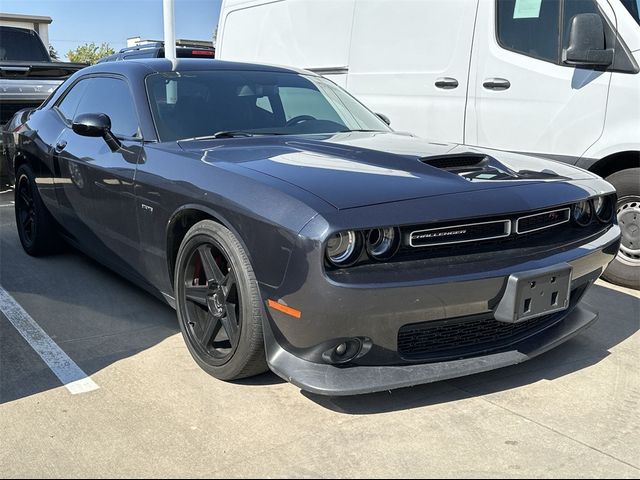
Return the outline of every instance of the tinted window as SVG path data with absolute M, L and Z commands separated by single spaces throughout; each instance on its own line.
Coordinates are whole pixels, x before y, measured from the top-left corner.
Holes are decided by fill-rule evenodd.
M 70 123 L 74 118 L 80 101 L 85 90 L 88 80 L 82 80 L 75 84 L 64 96 L 61 102 L 57 106 L 57 108 L 65 119 L 67 119 Z
M 39 37 L 34 31 L 25 29 L 5 28 L 0 28 L 0 61 L 14 61 L 18 60 L 27 61 L 49 61 L 48 53 Z
M 86 92 L 81 101 L 78 109 L 76 115 L 83 113 L 104 113 L 110 117 L 112 126 L 112 131 L 116 136 L 133 137 L 139 136 L 138 122 L 130 91 L 126 82 L 122 80 L 111 78 L 93 78 L 85 81 L 87 82 Z
M 351 96 L 331 82 L 321 77 L 259 71 L 219 71 L 191 72 L 153 74 L 147 77 L 147 88 L 152 111 L 159 136 L 164 141 L 212 135 L 222 131 L 242 130 L 254 134 L 303 134 L 343 132 L 362 129 L 366 130 L 389 131 L 388 126 Z
M 559 47 L 558 43 L 560 27 L 559 23 L 560 13 L 560 0 L 543 0 L 536 2 L 526 2 L 522 0 L 497 0 L 497 34 L 499 42 L 504 48 L 536 58 L 557 63 L 559 59 Z

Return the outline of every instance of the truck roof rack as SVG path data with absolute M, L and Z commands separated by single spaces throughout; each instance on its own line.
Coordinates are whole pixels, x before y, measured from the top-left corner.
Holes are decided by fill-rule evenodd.
M 193 48 L 208 49 L 215 50 L 211 42 L 199 42 L 191 40 L 180 40 L 180 39 L 176 41 L 176 47 Z M 126 52 L 135 51 L 152 48 L 164 48 L 164 41 L 154 41 L 130 47 L 123 48 L 117 53 L 122 53 Z

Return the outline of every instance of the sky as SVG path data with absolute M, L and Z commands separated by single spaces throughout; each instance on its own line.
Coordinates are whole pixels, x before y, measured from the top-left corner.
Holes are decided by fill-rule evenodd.
M 99 44 L 107 41 L 116 51 L 126 46 L 126 38 L 137 36 L 147 39 L 163 40 L 163 0 L 0 0 L 0 11 L 7 13 L 27 14 L 49 16 L 54 20 L 49 27 L 49 41 L 57 51 L 62 60 L 66 60 L 66 53 L 84 43 L 91 42 Z M 203 40 L 210 41 L 218 22 L 221 0 L 175 0 L 175 22 L 176 38 Z

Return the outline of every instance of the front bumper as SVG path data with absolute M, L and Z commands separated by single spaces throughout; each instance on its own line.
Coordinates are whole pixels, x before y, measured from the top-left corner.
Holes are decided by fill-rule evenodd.
M 265 339 L 268 365 L 279 376 L 307 391 L 327 395 L 354 395 L 432 382 L 480 372 L 519 363 L 542 353 L 569 339 L 596 320 L 598 315 L 576 304 L 616 255 L 621 231 L 616 224 L 600 236 L 584 244 L 539 257 L 518 259 L 508 258 L 492 261 L 490 265 L 470 265 L 454 266 L 439 276 L 430 272 L 420 279 L 410 277 L 416 272 L 406 272 L 402 280 L 385 284 L 338 285 L 319 272 L 307 270 L 303 284 L 298 277 L 298 289 L 285 282 L 275 290 L 263 289 L 264 298 L 274 298 L 294 307 L 304 306 L 301 317 L 296 319 L 270 309 L 265 324 Z M 504 293 L 506 284 L 511 274 L 562 264 L 570 264 L 573 270 L 571 286 L 575 301 L 569 309 L 560 314 L 557 322 L 532 334 L 483 352 L 446 358 L 409 358 L 398 351 L 398 334 L 401 328 L 409 324 L 472 317 L 476 315 L 491 315 Z M 371 345 L 366 354 L 343 366 L 323 361 L 322 352 L 346 339 L 356 337 L 370 339 Z
M 545 352 L 566 341 L 579 333 L 597 320 L 598 315 L 582 307 L 577 307 L 558 325 L 519 345 L 516 349 L 483 356 L 443 362 L 410 365 L 388 366 L 361 366 L 346 368 L 306 361 L 288 352 L 275 343 L 272 332 L 267 332 L 267 342 L 272 345 L 268 352 L 268 362 L 271 370 L 282 378 L 304 390 L 315 394 L 331 396 L 343 396 L 363 394 L 435 382 L 487 371 L 521 363 Z

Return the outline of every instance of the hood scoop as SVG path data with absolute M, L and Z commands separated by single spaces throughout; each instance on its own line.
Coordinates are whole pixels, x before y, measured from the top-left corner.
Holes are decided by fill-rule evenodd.
M 468 180 L 507 180 L 519 178 L 519 175 L 494 158 L 484 154 L 472 153 L 456 154 L 421 158 L 420 161 L 428 165 L 460 176 Z

